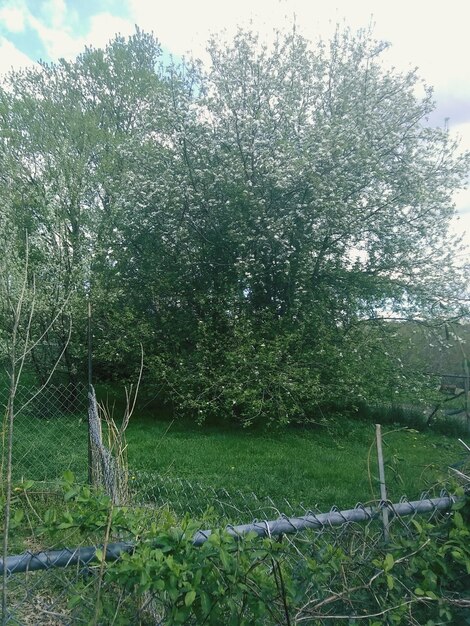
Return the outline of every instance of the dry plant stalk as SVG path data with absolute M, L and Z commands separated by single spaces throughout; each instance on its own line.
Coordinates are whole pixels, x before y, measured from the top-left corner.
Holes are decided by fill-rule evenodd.
M 460 482 L 467 491 L 470 490 L 470 456 L 460 463 L 456 464 L 459 467 L 453 466 L 449 468 L 455 475 Z M 470 447 L 463 440 L 459 438 L 458 441 L 465 447 L 466 451 L 470 452 Z
M 11 278 L 7 270 L 3 271 L 3 288 L 11 316 L 12 327 L 9 339 L 9 384 L 8 397 L 2 432 L 3 443 L 0 470 L 1 488 L 5 501 L 4 509 L 2 554 L 4 562 L 8 555 L 12 493 L 12 472 L 14 416 L 19 413 L 41 393 L 50 381 L 69 344 L 72 327 L 72 323 L 70 318 L 68 337 L 46 380 L 36 391 L 29 400 L 20 407 L 16 408 L 16 399 L 18 387 L 27 357 L 42 340 L 46 334 L 50 332 L 58 318 L 63 313 L 71 295 L 65 299 L 58 311 L 42 335 L 37 340 L 32 340 L 31 335 L 32 323 L 34 318 L 36 298 L 35 280 L 33 276 L 31 290 L 31 303 L 29 309 L 25 314 L 26 294 L 28 290 L 29 270 L 29 250 L 28 241 L 26 237 L 25 248 L 25 259 L 20 290 L 16 300 L 11 293 L 10 282 Z M 8 571 L 6 567 L 3 572 L 2 589 L 2 623 L 6 624 L 8 620 L 7 606 Z M 19 332 L 23 321 L 24 333 L 23 345 L 20 345 Z
M 92 469 L 93 485 L 103 487 L 111 498 L 114 505 L 125 505 L 129 500 L 127 443 L 125 434 L 135 408 L 143 370 L 143 349 L 141 345 L 141 363 L 137 382 L 135 386 L 131 385 L 129 389 L 125 388 L 126 400 L 126 406 L 120 426 L 116 422 L 113 415 L 113 410 L 106 404 L 97 402 L 95 393 L 92 387 L 89 395 L 90 401 L 89 416 L 92 447 Z M 103 443 L 103 424 L 104 422 L 107 435 L 107 447 Z

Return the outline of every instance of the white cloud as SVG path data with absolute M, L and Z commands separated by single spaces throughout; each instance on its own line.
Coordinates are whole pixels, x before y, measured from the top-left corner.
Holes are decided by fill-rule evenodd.
M 454 200 L 458 216 L 452 222 L 451 229 L 453 233 L 464 236 L 463 242 L 468 246 L 470 252 L 470 188 L 458 190 L 454 195 Z M 459 149 L 461 152 L 470 151 L 470 122 L 449 127 L 451 136 L 459 140 Z
M 7 4 L 0 10 L 0 19 L 5 30 L 12 32 L 21 32 L 29 28 L 35 31 L 41 40 L 48 55 L 52 58 L 56 59 L 62 56 L 72 56 L 80 50 L 81 44 L 74 35 L 66 26 L 67 9 L 65 0 L 48 0 L 41 6 L 42 14 L 41 18 L 36 17 L 29 9 L 25 0 L 7 0 Z
M 47 21 L 51 27 L 59 29 L 62 28 L 66 20 L 67 12 L 67 6 L 65 0 L 46 0 L 41 7 L 41 11 Z
M 451 233 L 462 237 L 462 242 L 467 248 L 466 252 L 467 254 L 467 260 L 470 261 L 470 213 L 463 213 L 465 214 L 460 214 L 452 220 L 450 231 Z
M 148 30 L 153 30 L 164 46 L 179 54 L 192 50 L 198 57 L 203 55 L 209 33 L 226 29 L 229 35 L 235 30 L 237 24 L 253 24 L 255 29 L 268 36 L 277 28 L 288 25 L 294 18 L 301 31 L 311 38 L 328 37 L 334 30 L 337 23 L 345 22 L 354 29 L 368 26 L 371 22 L 375 23 L 374 32 L 377 38 L 391 41 L 393 46 L 388 54 L 389 61 L 403 70 L 419 66 L 419 73 L 428 83 L 436 87 L 438 95 L 452 92 L 455 96 L 464 97 L 470 94 L 470 81 L 462 80 L 462 68 L 470 56 L 470 39 L 468 35 L 468 25 L 470 17 L 470 3 L 466 0 L 447 0 L 444 6 L 418 0 L 396 0 L 392 2 L 378 2 L 374 0 L 336 0 L 332 4 L 301 0 L 240 0 L 228 3 L 212 0 L 174 0 L 162 7 L 161 3 L 144 0 L 128 0 L 131 12 L 137 23 Z
M 130 36 L 135 30 L 135 23 L 109 13 L 101 13 L 92 16 L 89 31 L 86 36 L 82 38 L 84 44 L 89 45 L 91 44 L 96 47 L 103 47 L 118 33 L 124 36 Z
M 25 14 L 24 7 L 20 7 L 12 5 L 7 5 L 0 9 L 0 22 L 7 31 L 14 33 L 18 33 L 23 31 L 25 27 Z
M 29 21 L 30 25 L 37 33 L 43 44 L 48 56 L 53 59 L 56 60 L 62 57 L 71 58 L 75 56 L 81 51 L 82 43 L 80 39 L 70 34 L 66 28 L 61 28 L 46 26 L 43 21 L 36 18 L 30 14 Z
M 236 31 L 237 25 L 249 25 L 250 21 L 257 30 L 263 31 L 263 21 L 262 16 L 266 9 L 266 4 L 270 5 L 268 12 L 272 19 L 273 13 L 279 13 L 280 3 L 268 3 L 264 0 L 256 2 L 248 0 L 240 0 L 226 3 L 215 0 L 201 0 L 197 2 L 178 0 L 167 3 L 163 10 L 160 3 L 141 0 L 128 0 L 130 9 L 136 23 L 147 30 L 153 30 L 163 46 L 175 54 L 182 55 L 191 51 L 195 56 L 204 57 L 207 40 L 211 33 L 225 30 L 229 35 Z M 268 30 L 272 30 L 271 24 Z
M 25 67 L 30 66 L 35 64 L 33 60 L 23 53 L 4 37 L 0 36 L 0 75 L 4 75 L 12 69 L 19 69 Z
M 457 211 L 462 215 L 468 215 L 470 218 L 470 189 L 462 189 L 454 193 L 454 199 Z
M 41 20 L 29 14 L 28 19 L 30 25 L 38 34 L 44 46 L 49 57 L 54 60 L 61 58 L 72 59 L 82 52 L 86 45 L 92 45 L 96 47 L 102 47 L 117 33 L 127 36 L 136 30 L 134 23 L 109 13 L 101 13 L 93 15 L 90 20 L 90 26 L 88 32 L 82 36 L 76 36 L 72 25 L 68 23 L 66 9 L 63 0 L 50 0 L 49 5 L 49 10 L 58 9 L 52 20 L 52 26 L 47 25 Z
M 78 16 L 75 10 L 68 8 L 65 0 L 47 0 L 42 3 L 40 15 L 34 15 L 29 9 L 25 0 L 0 0 L 0 23 L 4 29 L 10 32 L 20 32 L 29 27 L 36 32 L 42 43 L 48 57 L 55 61 L 61 58 L 71 59 L 78 55 L 84 49 L 85 45 L 103 46 L 118 33 L 126 36 L 134 32 L 135 23 L 107 12 L 102 12 L 91 16 L 88 32 L 84 35 L 77 35 L 77 28 Z M 0 67 L 10 69 L 11 65 L 15 67 L 27 64 L 28 57 L 22 53 L 11 44 L 4 49 L 0 63 Z

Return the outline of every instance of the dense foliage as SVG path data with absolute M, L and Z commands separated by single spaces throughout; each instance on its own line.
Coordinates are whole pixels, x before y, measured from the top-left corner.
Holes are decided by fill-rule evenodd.
M 37 331 L 46 328 L 68 294 L 74 319 L 73 337 L 65 353 L 69 376 L 77 377 L 85 364 L 86 297 L 93 301 L 95 370 L 98 377 L 130 377 L 139 365 L 139 343 L 145 346 L 146 380 L 166 402 L 201 419 L 211 416 L 284 423 L 309 416 L 318 404 L 404 398 L 416 392 L 420 382 L 400 361 L 401 335 L 386 317 L 435 320 L 462 314 L 463 281 L 454 263 L 455 244 L 447 233 L 453 211 L 452 192 L 462 185 L 469 165 L 445 130 L 426 126 L 426 116 L 433 110 L 432 91 L 422 88 L 414 73 L 400 74 L 384 67 L 380 58 L 386 47 L 365 33 L 338 32 L 331 42 L 312 46 L 294 31 L 265 46 L 250 32 L 240 32 L 231 43 L 211 41 L 209 67 L 193 62 L 162 64 L 159 43 L 139 30 L 128 41 L 118 37 L 103 50 L 88 49 L 76 59 L 9 74 L 0 93 L 0 180 L 5 237 L 21 252 L 25 230 L 29 236 L 31 266 L 37 281 Z M 68 317 L 31 354 L 38 373 L 44 372 L 68 339 Z
M 237 539 L 225 530 L 215 528 L 202 546 L 193 546 L 193 535 L 205 524 L 214 524 L 215 519 L 193 520 L 188 517 L 178 520 L 168 508 L 139 510 L 113 507 L 108 497 L 90 492 L 90 488 L 77 486 L 69 473 L 64 481 L 65 501 L 57 502 L 45 511 L 35 509 L 28 494 L 33 483 L 22 483 L 17 488 L 16 512 L 13 518 L 14 533 L 18 536 L 31 530 L 28 514 L 43 519 L 36 531 L 42 545 L 52 540 L 56 546 L 97 545 L 96 558 L 87 568 L 69 568 L 58 572 L 39 572 L 34 584 L 50 585 L 46 596 L 66 605 L 61 609 L 73 620 L 76 614 L 94 624 L 150 624 L 164 620 L 165 624 L 229 624 L 235 626 L 254 624 L 327 624 L 333 622 L 360 620 L 369 626 L 419 624 L 427 625 L 468 623 L 470 571 L 469 512 L 463 489 L 454 510 L 428 521 L 418 516 L 395 520 L 388 544 L 382 540 L 380 522 L 318 532 L 305 532 L 292 536 L 260 538 L 253 532 Z M 108 542 L 124 537 L 135 547 L 117 561 L 104 563 Z

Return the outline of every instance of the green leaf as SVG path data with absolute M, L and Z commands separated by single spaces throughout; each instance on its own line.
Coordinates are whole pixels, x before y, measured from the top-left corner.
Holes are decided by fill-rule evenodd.
M 463 518 L 460 512 L 456 511 L 455 511 L 453 516 L 453 520 L 456 527 L 460 529 L 464 529 L 465 527 L 464 523 Z
M 184 601 L 186 607 L 187 606 L 188 607 L 192 605 L 196 597 L 196 591 L 192 590 L 186 593 Z
M 220 559 L 223 566 L 225 570 L 227 570 L 231 569 L 231 559 L 229 555 L 225 550 L 221 549 L 219 553 Z
M 412 522 L 416 529 L 419 533 L 422 533 L 423 529 L 420 523 L 416 520 L 412 520 Z
M 75 596 L 71 596 L 68 600 L 68 607 L 71 609 L 80 604 L 83 600 L 82 596 L 80 595 L 73 595 Z
M 388 552 L 384 560 L 384 571 L 386 572 L 390 571 L 393 567 L 395 562 L 393 555 L 389 553 Z
M 67 501 L 69 501 L 74 498 L 77 494 L 79 490 L 76 488 L 72 488 L 65 493 L 64 498 Z
M 25 480 L 27 481 L 23 481 L 17 485 L 17 488 L 20 489 L 25 490 L 25 491 L 29 489 L 34 485 L 34 481 L 30 480 Z
M 212 604 L 210 596 L 205 591 L 201 591 L 200 593 L 201 605 L 203 613 L 203 615 L 207 615 L 210 611 L 212 607 Z
M 63 478 L 64 482 L 69 483 L 71 483 L 70 484 L 75 482 L 75 477 L 72 471 L 70 470 L 66 470 L 63 474 Z
M 13 529 L 17 528 L 20 525 L 24 518 L 24 511 L 20 509 L 16 509 L 10 519 L 10 527 Z

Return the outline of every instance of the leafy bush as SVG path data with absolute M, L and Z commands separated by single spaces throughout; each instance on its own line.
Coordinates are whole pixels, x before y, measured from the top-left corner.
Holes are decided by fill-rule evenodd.
M 67 545 L 100 538 L 101 547 L 96 550 L 96 564 L 87 567 L 88 577 L 75 579 L 73 593 L 68 589 L 69 611 L 79 610 L 82 619 L 88 607 L 96 624 L 156 623 L 160 620 L 169 625 L 186 624 L 242 625 L 257 624 L 324 624 L 336 619 L 360 619 L 373 626 L 381 624 L 468 624 L 470 598 L 470 503 L 461 490 L 461 499 L 452 511 L 424 522 L 417 518 L 403 518 L 392 525 L 392 534 L 388 544 L 381 541 L 379 522 L 345 529 L 299 533 L 293 536 L 260 538 L 253 532 L 238 538 L 226 530 L 214 529 L 201 547 L 194 547 L 193 538 L 206 520 L 177 519 L 168 508 L 156 511 L 112 507 L 108 498 L 73 484 L 70 474 L 64 483 L 65 502 L 46 511 L 41 531 L 43 540 L 53 537 L 56 543 L 66 536 Z M 134 548 L 114 562 L 105 563 L 106 546 L 115 538 L 132 540 Z M 16 513 L 15 533 L 22 527 L 23 516 Z M 72 584 L 66 569 L 63 579 Z

